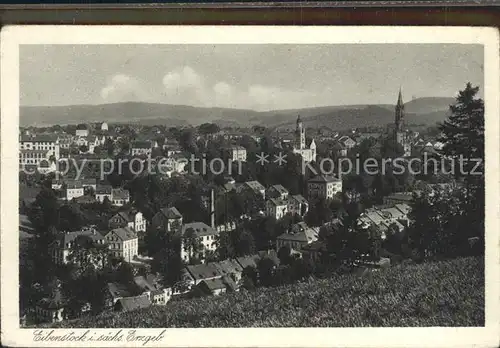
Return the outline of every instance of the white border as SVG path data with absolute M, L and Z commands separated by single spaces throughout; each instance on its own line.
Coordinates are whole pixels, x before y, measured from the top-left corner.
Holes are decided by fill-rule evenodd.
M 19 329 L 18 288 L 18 162 L 19 88 L 19 45 L 26 44 L 231 44 L 293 43 L 298 44 L 380 43 L 455 43 L 484 45 L 485 96 L 486 158 L 486 286 L 486 328 L 337 328 L 331 329 L 309 328 L 261 329 L 168 329 L 163 341 L 149 344 L 147 346 L 195 346 L 204 347 L 255 346 L 320 347 L 341 346 L 386 347 L 497 346 L 500 341 L 499 300 L 499 211 L 498 206 L 499 182 L 499 37 L 495 28 L 440 27 L 340 27 L 200 26 L 10 26 L 2 28 L 1 37 L 1 204 L 1 311 L 2 344 L 10 346 L 91 346 L 90 342 L 75 344 L 68 342 L 57 343 L 32 341 L 32 329 Z M 112 343 L 100 342 L 95 346 L 135 346 L 128 342 Z M 141 334 L 157 334 L 162 330 L 154 329 L 141 329 Z M 84 332 L 85 329 L 74 330 L 58 330 L 58 332 Z M 102 333 L 113 331 L 108 329 L 95 329 Z

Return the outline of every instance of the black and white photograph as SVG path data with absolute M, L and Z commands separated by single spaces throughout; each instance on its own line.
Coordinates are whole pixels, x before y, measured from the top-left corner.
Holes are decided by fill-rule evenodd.
M 101 37 L 82 28 L 80 34 L 40 40 L 28 35 L 2 47 L 2 56 L 15 45 L 12 89 L 4 85 L 7 60 L 2 60 L 2 307 L 9 306 L 9 323 L 32 344 L 108 344 L 163 345 L 177 328 L 485 328 L 498 323 L 486 307 L 488 283 L 497 283 L 498 245 L 498 172 L 498 105 L 498 33 L 464 28 L 451 40 L 453 31 L 420 28 L 406 41 L 398 31 L 357 30 L 351 43 L 317 27 L 304 32 L 277 28 L 245 36 L 242 28 L 210 29 L 198 39 L 170 39 L 174 31 L 148 43 L 146 35 L 106 28 Z M 14 276 L 9 283 L 10 303 L 6 305 L 6 266 Z M 498 293 L 489 292 L 491 306 L 498 303 Z M 210 37 L 209 30 L 228 33 Z

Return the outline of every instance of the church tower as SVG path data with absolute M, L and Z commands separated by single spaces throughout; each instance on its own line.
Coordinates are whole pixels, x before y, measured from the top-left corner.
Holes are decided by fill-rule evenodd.
M 305 149 L 306 142 L 305 131 L 300 115 L 299 114 L 296 123 L 296 145 L 298 149 Z
M 411 152 L 410 146 L 404 127 L 404 115 L 405 113 L 403 100 L 402 96 L 401 89 L 399 91 L 398 100 L 395 109 L 395 117 L 394 136 L 396 143 L 402 145 L 404 152 L 404 156 L 410 156 Z

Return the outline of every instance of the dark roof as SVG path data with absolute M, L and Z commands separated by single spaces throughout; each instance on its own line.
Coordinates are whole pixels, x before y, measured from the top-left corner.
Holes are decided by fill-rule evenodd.
M 299 223 L 292 226 L 292 233 L 284 233 L 277 237 L 278 239 L 292 241 L 296 241 L 309 243 L 313 241 L 317 240 L 318 230 L 309 227 L 304 223 Z
M 76 126 L 76 130 L 88 130 L 88 128 L 86 124 L 79 124 Z
M 182 214 L 174 207 L 170 207 L 168 208 L 164 208 L 160 210 L 163 215 L 168 219 L 178 219 L 182 218 Z
M 151 302 L 147 296 L 141 296 L 143 295 L 139 296 L 133 297 L 128 297 L 122 298 L 117 301 L 117 305 L 119 302 L 119 306 L 121 310 L 126 311 L 131 311 L 136 309 L 145 308 L 151 306 Z
M 152 142 L 150 141 L 135 141 L 131 143 L 131 148 L 142 149 L 151 149 L 152 147 Z
M 117 189 L 112 189 L 113 200 L 118 199 L 129 199 L 130 196 L 129 191 L 121 188 L 115 188 Z
M 67 190 L 68 189 L 76 189 L 83 188 L 82 182 L 78 180 L 66 180 L 64 184 Z
M 410 193 L 395 193 L 385 197 L 388 199 L 400 200 L 407 201 L 412 201 L 413 199 L 413 195 Z
M 104 238 L 101 233 L 100 233 L 94 229 L 87 229 L 89 230 L 85 230 L 70 232 L 62 233 L 57 239 L 56 241 L 63 244 L 61 246 L 65 247 L 76 239 L 81 236 L 84 236 L 89 238 L 95 242 L 97 241 L 104 240 Z
M 122 297 L 129 297 L 131 294 L 127 286 L 124 285 L 119 283 L 108 283 L 108 291 L 109 291 L 113 298 Z
M 226 288 L 226 286 L 221 278 L 216 278 L 218 279 L 206 279 L 201 281 L 200 284 L 204 284 L 208 289 L 212 291 Z
M 317 251 L 321 251 L 326 250 L 326 246 L 322 241 L 316 240 L 318 241 L 315 241 L 302 247 L 302 250 L 312 252 Z
M 342 181 L 334 176 L 328 175 L 319 175 L 309 180 L 309 182 L 313 182 L 322 183 L 339 181 Z
M 216 230 L 203 222 L 193 222 L 185 224 L 182 227 L 182 234 L 183 236 L 188 229 L 193 229 L 196 235 L 199 237 L 211 235 L 216 235 L 218 234 Z
M 106 236 L 106 237 L 112 233 L 116 235 L 123 241 L 125 241 L 138 238 L 136 233 L 131 228 L 127 227 L 121 227 L 111 230 Z
M 38 134 L 34 136 L 30 136 L 24 135 L 21 137 L 21 141 L 24 142 L 56 142 L 58 138 L 58 136 L 54 134 Z
M 273 186 L 269 187 L 269 190 L 273 190 L 273 189 L 280 193 L 281 194 L 288 194 L 288 190 L 286 190 L 283 186 L 278 184 L 279 185 L 271 185 Z
M 96 188 L 95 193 L 98 194 L 111 194 L 112 190 L 112 186 L 110 185 L 97 185 Z
M 302 204 L 308 204 L 308 202 L 302 195 L 298 194 L 296 195 L 292 195 L 291 198 Z
M 248 267 L 252 267 L 256 268 L 257 267 L 257 263 L 259 259 L 260 258 L 256 255 L 252 256 L 248 256 L 242 257 L 237 258 L 237 261 L 241 266 L 244 269 Z
M 80 204 L 91 204 L 97 202 L 97 200 L 92 196 L 82 196 L 74 198 L 75 201 Z
M 211 263 L 220 273 L 224 275 L 228 275 L 238 273 L 242 273 L 243 269 L 239 263 L 235 260 L 225 260 L 217 262 Z
M 284 199 L 276 198 L 270 198 L 269 197 L 268 202 L 272 202 L 275 206 L 279 206 L 288 205 L 288 201 Z
M 153 291 L 158 290 L 158 287 L 156 286 L 149 280 L 143 276 L 138 276 L 134 277 L 134 279 L 135 284 L 140 287 L 143 291 Z
M 190 265 L 186 266 L 186 268 L 191 276 L 192 276 L 194 280 L 200 280 L 205 279 L 218 278 L 222 277 L 222 275 L 219 271 L 214 265 L 209 263 L 209 264 Z

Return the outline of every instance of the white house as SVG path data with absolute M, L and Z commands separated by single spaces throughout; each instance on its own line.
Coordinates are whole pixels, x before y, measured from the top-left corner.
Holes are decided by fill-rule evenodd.
M 78 124 L 75 131 L 75 135 L 78 137 L 87 137 L 89 134 L 89 130 L 87 125 L 83 124 Z
M 279 198 L 269 198 L 266 202 L 266 215 L 268 216 L 272 216 L 277 220 L 281 219 L 283 216 L 287 214 L 288 210 L 288 204 L 287 200 Z
M 318 175 L 308 181 L 308 193 L 309 197 L 321 197 L 327 199 L 331 199 L 338 193 L 342 192 L 342 180 L 337 178 L 333 176 L 325 175 Z
M 131 262 L 138 253 L 138 237 L 134 230 L 129 227 L 120 227 L 112 230 L 106 234 L 105 238 L 109 246 L 110 251 L 113 256 L 123 258 L 127 262 Z

